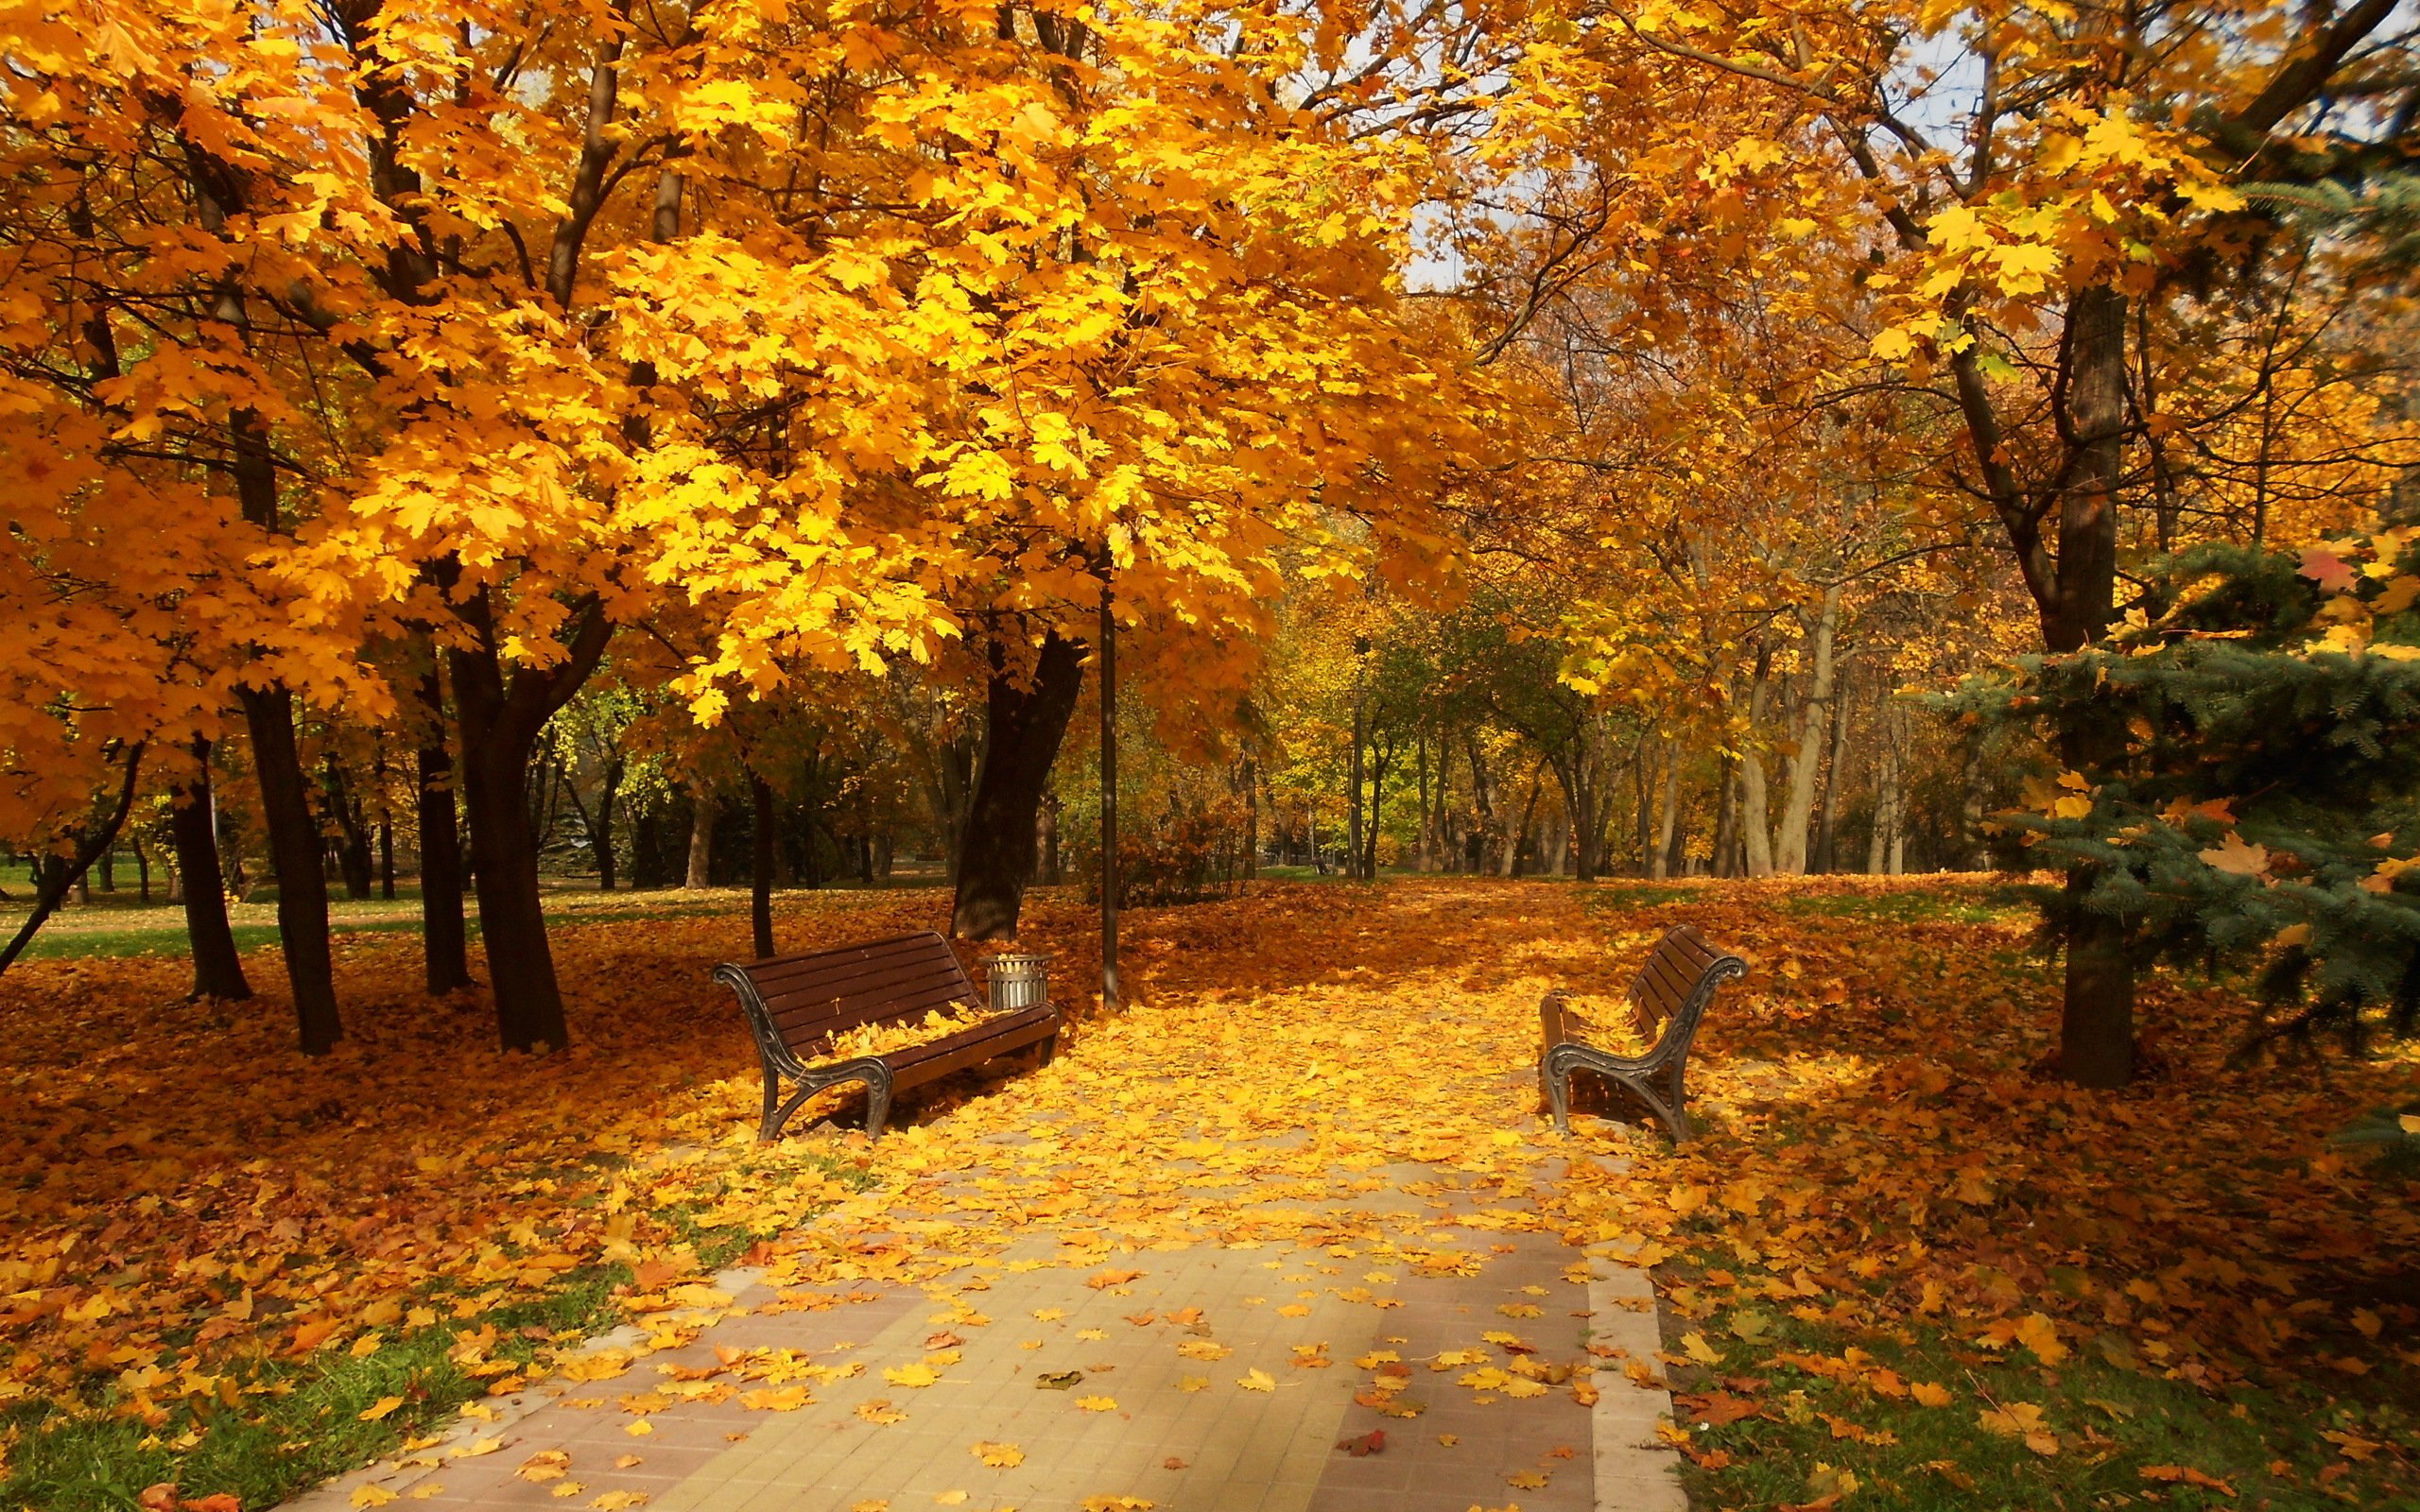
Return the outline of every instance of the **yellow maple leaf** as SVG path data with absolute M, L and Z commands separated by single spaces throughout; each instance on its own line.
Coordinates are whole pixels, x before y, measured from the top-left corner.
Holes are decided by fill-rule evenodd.
M 349 1498 L 350 1505 L 354 1508 L 364 1508 L 381 1506 L 390 1503 L 396 1499 L 395 1493 L 384 1487 L 364 1484 L 355 1487 Z
M 356 1415 L 360 1421 L 377 1421 L 388 1416 L 403 1405 L 406 1399 L 401 1396 L 389 1396 L 380 1399 L 371 1406 L 364 1409 Z
M 1020 1447 L 1012 1443 L 987 1441 L 977 1441 L 972 1447 L 972 1452 L 988 1467 L 998 1469 L 1012 1469 L 1022 1464 L 1025 1456 Z
M 1237 1379 L 1237 1384 L 1247 1390 L 1265 1392 L 1273 1391 L 1276 1383 L 1274 1378 L 1259 1368 L 1255 1367 L 1249 1370 L 1246 1376 Z
M 1117 1403 L 1113 1397 L 1099 1395 L 1074 1398 L 1074 1405 L 1086 1412 L 1110 1412 L 1117 1410 Z
M 929 1387 L 942 1379 L 941 1373 L 929 1366 L 920 1362 L 902 1366 L 885 1367 L 882 1372 L 884 1379 L 894 1385 L 914 1388 Z
M 2054 1366 L 2067 1358 L 2071 1351 L 2059 1338 L 2055 1322 L 2046 1315 L 2037 1312 L 2030 1314 L 2017 1325 L 2015 1337 L 2047 1366 Z
M 544 1483 L 561 1478 L 567 1472 L 571 1460 L 568 1452 L 559 1450 L 545 1450 L 531 1454 L 515 1471 L 518 1477 L 533 1483 Z
M 805 1386 L 794 1384 L 786 1387 L 750 1390 L 739 1394 L 738 1400 L 742 1406 L 752 1410 L 780 1412 L 795 1411 L 810 1403 L 813 1399 Z

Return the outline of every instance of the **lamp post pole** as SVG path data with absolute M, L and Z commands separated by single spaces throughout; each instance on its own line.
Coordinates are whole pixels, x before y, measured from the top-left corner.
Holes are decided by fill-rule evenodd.
M 1099 610 L 1100 740 L 1101 969 L 1102 1004 L 1106 1011 L 1115 1011 L 1122 1005 L 1118 978 L 1117 930 L 1117 889 L 1118 878 L 1116 822 L 1117 787 L 1115 702 L 1115 628 L 1110 581 L 1105 571 Z

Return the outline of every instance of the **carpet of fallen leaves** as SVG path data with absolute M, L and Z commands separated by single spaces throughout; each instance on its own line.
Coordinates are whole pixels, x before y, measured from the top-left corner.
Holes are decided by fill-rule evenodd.
M 416 940 L 364 935 L 340 948 L 351 1039 L 320 1062 L 294 1055 L 283 1003 L 185 1005 L 180 961 L 28 961 L 10 973 L 0 1021 L 11 1046 L 0 1104 L 0 1403 L 33 1397 L 186 1432 L 194 1405 L 241 1401 L 264 1359 L 374 1350 L 399 1329 L 539 1295 L 599 1265 L 628 1265 L 623 1312 L 665 1318 L 701 1296 L 700 1229 L 783 1237 L 753 1251 L 781 1280 L 936 1285 L 1018 1232 L 1056 1228 L 1072 1264 L 1191 1241 L 1309 1237 L 1322 1222 L 1315 1199 L 1384 1162 L 1423 1160 L 1545 1202 L 1574 1243 L 1607 1244 L 1646 1264 L 1687 1259 L 1667 1298 L 1684 1319 L 1754 1302 L 1846 1333 L 1919 1321 L 1979 1349 L 2055 1366 L 2077 1351 L 2209 1389 L 2278 1370 L 2347 1380 L 2416 1363 L 2418 1184 L 2386 1178 L 2328 1147 L 2327 1130 L 2420 1090 L 2411 1055 L 2230 1069 L 2244 1005 L 2229 989 L 2161 978 L 2145 994 L 2156 1072 L 2123 1094 L 2080 1092 L 2037 1074 L 2057 1026 L 2048 979 L 2022 957 L 2023 919 L 1981 906 L 1977 883 L 1817 880 L 1651 889 L 1422 880 L 1368 888 L 1267 883 L 1221 902 L 1130 916 L 1126 1015 L 1080 1020 L 1054 1066 L 1007 1082 L 949 1084 L 906 1103 L 904 1126 L 876 1145 L 829 1125 L 757 1147 L 755 1061 L 735 1008 L 704 971 L 745 948 L 745 916 L 596 900 L 565 909 L 555 947 L 575 1013 L 572 1049 L 537 1061 L 497 1055 L 482 1005 L 418 996 Z M 1752 964 L 1708 1019 L 1691 1082 L 1707 1131 L 1686 1147 L 1583 1119 L 1573 1143 L 1540 1133 L 1530 1084 L 1542 990 L 1614 995 L 1658 932 L 1687 920 Z M 809 950 L 938 923 L 941 894 L 904 891 L 790 896 L 777 913 L 784 950 Z M 1078 1001 L 1097 970 L 1088 917 L 1069 896 L 1039 894 L 1022 946 L 1055 951 L 1058 996 Z M 471 1361 L 502 1392 L 544 1367 Z M 1576 1149 L 1626 1155 L 1626 1172 L 1560 1160 Z M 999 1176 L 953 1196 L 950 1177 L 982 1164 Z M 1025 1154 L 1004 1165 L 996 1137 L 1014 1130 Z M 1824 1368 L 1873 1376 L 1848 1349 Z

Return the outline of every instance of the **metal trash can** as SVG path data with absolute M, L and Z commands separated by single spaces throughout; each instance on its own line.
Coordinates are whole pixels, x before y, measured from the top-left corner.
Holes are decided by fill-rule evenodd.
M 993 957 L 987 965 L 987 984 L 992 1010 L 1004 1011 L 1045 1004 L 1048 1001 L 1047 967 L 1053 956 L 1048 954 L 1008 953 Z

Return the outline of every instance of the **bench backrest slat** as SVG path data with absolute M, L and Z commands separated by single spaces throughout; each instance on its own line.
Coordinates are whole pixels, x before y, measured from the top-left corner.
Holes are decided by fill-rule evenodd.
M 1677 1016 L 1687 1004 L 1709 964 L 1721 955 L 1692 926 L 1679 925 L 1668 931 L 1650 954 L 1633 983 L 1629 995 L 1641 1034 L 1654 1034 L 1658 1025 Z
M 926 1012 L 982 1001 L 945 937 L 927 931 L 865 945 L 757 961 L 743 969 L 761 1001 L 764 1014 L 784 1043 L 794 1050 L 869 1022 L 920 1018 Z

